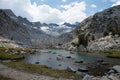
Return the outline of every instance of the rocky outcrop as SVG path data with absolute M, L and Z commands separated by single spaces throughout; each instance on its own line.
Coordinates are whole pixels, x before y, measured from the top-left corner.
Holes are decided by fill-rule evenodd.
M 89 44 L 88 42 L 88 50 L 99 50 L 108 49 L 116 47 L 120 46 L 119 45 L 120 40 L 118 39 L 116 39 L 112 38 L 108 40 L 94 41 L 95 40 L 101 39 L 106 37 L 108 35 L 110 35 L 114 33 L 114 31 L 113 30 L 117 28 L 117 31 L 119 27 L 120 29 L 120 5 L 116 6 L 115 6 L 104 10 L 95 14 L 90 16 L 84 20 L 80 23 L 79 27 L 75 28 L 74 30 L 69 33 L 66 34 L 69 34 L 69 38 L 70 37 L 68 41 L 70 41 L 62 46 L 64 46 L 64 48 L 71 49 L 69 50 L 74 49 L 75 51 L 75 47 L 71 45 L 72 42 L 77 43 L 79 42 L 73 41 L 79 36 L 77 35 L 84 34 L 88 37 Z M 80 52 L 82 49 L 84 52 L 85 48 L 82 46 L 79 47 Z M 64 37 L 66 35 L 65 33 Z M 106 34 L 107 32 L 107 35 Z
M 95 51 L 93 50 L 99 50 L 110 49 L 120 47 L 120 38 L 112 38 L 108 36 L 106 37 L 105 37 L 98 39 L 95 41 L 90 42 L 88 45 L 87 49 L 91 51 L 91 50 Z
M 120 65 L 115 65 L 117 66 L 113 66 L 108 72 L 108 73 L 105 74 L 107 75 L 95 77 L 87 74 L 84 76 L 83 80 L 120 80 L 120 71 L 119 73 L 120 69 Z
M 106 9 L 91 16 L 87 18 L 83 21 L 81 22 L 79 27 L 76 28 L 73 32 L 74 35 L 77 35 L 83 33 L 88 34 L 89 32 L 89 37 L 92 36 L 90 37 L 94 36 L 96 40 L 97 39 L 98 39 L 104 36 L 104 32 L 108 32 L 106 31 L 110 32 L 112 28 L 113 29 L 115 27 L 119 26 L 120 24 L 120 5 L 119 5 L 117 6 L 116 6 Z
M 0 36 L 0 48 L 4 48 L 2 47 L 7 48 L 22 48 L 22 46 L 17 44 L 16 42 L 11 40 L 2 38 Z

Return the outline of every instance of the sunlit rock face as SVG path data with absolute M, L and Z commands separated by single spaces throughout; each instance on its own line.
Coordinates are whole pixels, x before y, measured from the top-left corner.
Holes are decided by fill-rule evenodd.
M 120 5 L 119 5 L 117 6 L 116 6 L 106 9 L 91 16 L 87 18 L 81 22 L 79 27 L 78 27 L 72 32 L 76 35 L 77 35 L 81 33 L 82 33 L 88 34 L 89 32 L 90 36 L 94 35 L 96 39 L 103 37 L 103 33 L 106 31 L 110 31 L 110 29 L 114 29 L 112 28 L 120 25 Z
M 84 20 L 80 23 L 79 27 L 75 28 L 74 30 L 69 33 L 69 37 L 70 36 L 74 39 L 72 39 L 70 43 L 69 42 L 67 45 L 68 47 L 68 44 L 70 44 L 69 46 L 71 46 L 71 43 L 72 42 L 74 42 L 74 40 L 78 35 L 83 33 L 83 34 L 87 35 L 89 40 L 92 40 L 93 36 L 95 40 L 96 39 L 99 39 L 105 37 L 104 33 L 106 32 L 110 33 L 115 27 L 120 27 L 120 5 L 116 6 L 115 6 L 104 10 L 95 14 L 90 16 Z M 111 41 L 107 41 L 99 43 L 103 46 L 101 47 L 104 48 L 108 48 L 112 46 L 116 46 L 116 44 L 114 42 L 116 41 L 112 40 Z M 92 47 L 93 50 L 95 49 L 93 47 L 97 48 L 98 47 L 93 46 L 95 45 L 93 44 L 90 45 L 89 43 L 89 47 Z M 107 44 L 111 44 L 105 47 L 102 47 L 105 46 L 101 44 L 105 44 L 103 43 Z M 100 49 L 100 47 L 98 48 L 99 49 Z M 96 45 L 96 42 L 95 44 Z

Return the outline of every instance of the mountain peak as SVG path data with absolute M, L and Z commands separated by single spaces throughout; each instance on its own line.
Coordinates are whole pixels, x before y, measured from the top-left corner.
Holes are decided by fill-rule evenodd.
M 0 9 L 0 12 L 3 12 L 9 16 L 11 16 L 16 17 L 16 16 L 11 9 Z

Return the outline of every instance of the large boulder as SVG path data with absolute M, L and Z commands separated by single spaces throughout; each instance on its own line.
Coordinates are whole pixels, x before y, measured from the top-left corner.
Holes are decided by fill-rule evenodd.
M 120 73 L 120 65 L 115 65 L 117 66 L 113 66 L 112 69 L 116 71 L 118 73 Z

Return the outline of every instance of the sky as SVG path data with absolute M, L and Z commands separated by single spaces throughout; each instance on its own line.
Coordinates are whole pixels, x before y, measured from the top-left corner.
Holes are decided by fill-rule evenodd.
M 16 16 L 19 16 L 26 17 L 29 21 L 33 22 L 40 21 L 42 23 L 54 23 L 61 24 L 65 22 L 72 23 L 72 24 L 76 22 L 80 22 L 82 21 L 89 16 L 95 14 L 95 13 L 103 10 L 113 6 L 120 5 L 120 0 L 0 0 L 0 9 L 10 9 L 14 12 Z

